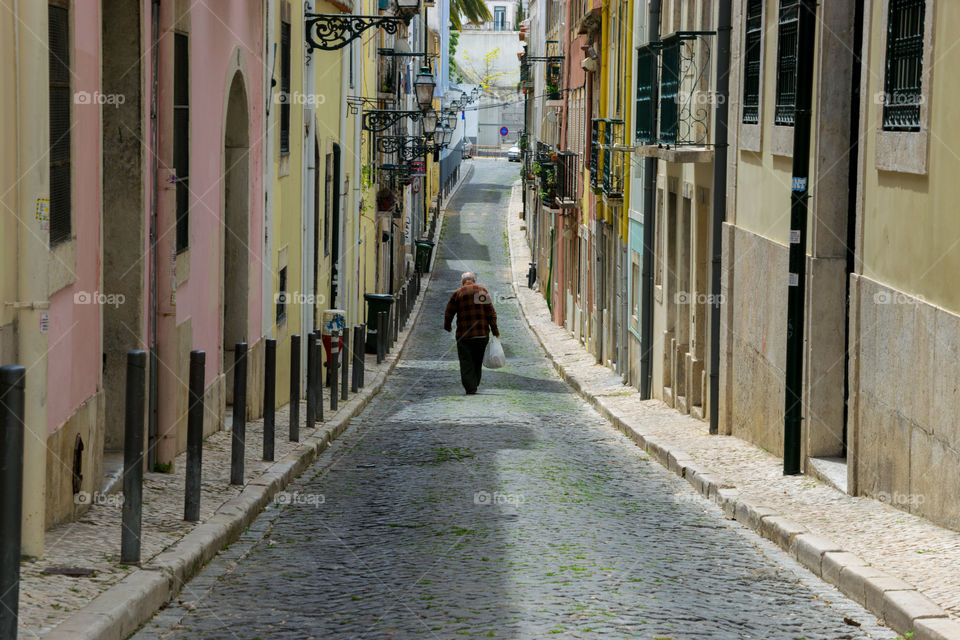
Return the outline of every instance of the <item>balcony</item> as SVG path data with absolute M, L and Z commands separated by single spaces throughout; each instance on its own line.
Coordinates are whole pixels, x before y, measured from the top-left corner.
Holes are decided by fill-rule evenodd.
M 539 186 L 539 195 L 542 206 L 551 210 L 560 208 L 557 203 L 558 187 L 558 176 L 557 155 L 549 145 L 538 141 L 534 164 L 534 172 L 537 177 Z
M 624 155 L 631 149 L 624 145 L 624 121 L 617 119 L 598 118 L 592 120 L 592 131 L 590 168 L 591 174 L 591 185 L 595 194 L 602 195 L 605 203 L 610 206 L 621 206 L 623 202 L 623 192 L 625 165 Z
M 557 188 L 555 201 L 558 207 L 562 209 L 576 208 L 579 204 L 580 155 L 574 152 L 568 151 L 562 151 L 557 154 L 556 177 Z
M 710 76 L 713 32 L 701 31 L 678 31 L 659 42 L 654 42 L 638 49 L 636 110 L 635 151 L 642 156 L 655 157 L 671 162 L 687 163 L 708 162 L 713 158 L 713 140 L 710 128 L 712 107 L 716 101 L 711 89 Z M 659 92 L 659 100 L 653 100 Z

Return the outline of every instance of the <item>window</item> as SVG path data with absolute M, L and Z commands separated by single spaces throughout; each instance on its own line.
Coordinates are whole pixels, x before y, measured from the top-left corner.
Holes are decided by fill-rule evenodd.
M 281 53 L 280 72 L 281 76 L 280 83 L 281 98 L 280 113 L 280 155 L 290 154 L 291 94 L 291 25 L 289 21 L 281 21 Z
M 793 126 L 794 122 L 796 99 L 799 10 L 799 0 L 780 0 L 778 39 L 778 49 L 775 118 L 775 124 L 782 126 Z
M 494 31 L 502 31 L 506 30 L 506 8 L 502 6 L 498 6 L 494 8 Z
M 883 111 L 883 129 L 891 131 L 920 131 L 920 107 L 922 100 L 922 80 L 921 76 L 923 61 L 925 14 L 925 0 L 889 0 Z
M 174 75 L 173 162 L 176 190 L 176 249 L 179 253 L 189 247 L 189 77 L 188 37 L 180 33 L 174 33 Z
M 654 84 L 656 80 L 656 66 L 657 58 L 651 47 L 645 46 L 638 49 L 636 111 L 636 129 L 635 133 L 637 142 L 651 142 L 655 137 L 655 106 L 653 102 Z
M 744 54 L 743 81 L 744 86 L 742 120 L 743 124 L 759 124 L 761 52 L 761 41 L 763 26 L 762 14 L 763 0 L 747 0 Z
M 333 204 L 333 163 L 333 153 L 327 153 L 325 158 L 324 191 L 324 216 L 323 235 L 324 257 L 330 256 L 330 242 L 331 216 Z
M 276 322 L 279 326 L 286 318 L 287 288 L 287 267 L 282 267 L 279 271 L 279 280 L 278 291 L 276 299 Z
M 50 146 L 49 156 L 50 176 L 50 202 L 49 241 L 52 246 L 69 239 L 71 235 L 71 119 L 69 24 L 69 15 L 66 1 L 50 3 L 48 17 L 49 52 L 49 124 Z

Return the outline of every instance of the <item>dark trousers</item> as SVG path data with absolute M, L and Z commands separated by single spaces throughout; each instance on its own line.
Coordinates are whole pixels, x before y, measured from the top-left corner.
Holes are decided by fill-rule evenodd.
M 469 392 L 476 391 L 480 384 L 482 373 L 482 364 L 489 337 L 457 339 L 457 347 L 460 365 L 461 380 L 465 390 Z

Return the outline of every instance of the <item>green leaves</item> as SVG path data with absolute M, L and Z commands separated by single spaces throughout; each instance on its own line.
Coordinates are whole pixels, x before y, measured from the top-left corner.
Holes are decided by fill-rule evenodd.
M 453 29 L 460 30 L 464 23 L 480 23 L 492 20 L 492 15 L 483 0 L 451 0 L 450 21 Z

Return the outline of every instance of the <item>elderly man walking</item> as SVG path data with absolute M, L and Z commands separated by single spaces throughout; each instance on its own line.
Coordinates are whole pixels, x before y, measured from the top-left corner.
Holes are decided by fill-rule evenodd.
M 484 287 L 476 283 L 476 277 L 471 271 L 461 275 L 461 287 L 453 293 L 446 307 L 444 325 L 444 330 L 451 332 L 454 317 L 456 317 L 456 336 L 462 383 L 468 395 L 476 393 L 480 383 L 482 372 L 482 364 L 490 333 L 499 338 L 497 315 L 489 293 Z

